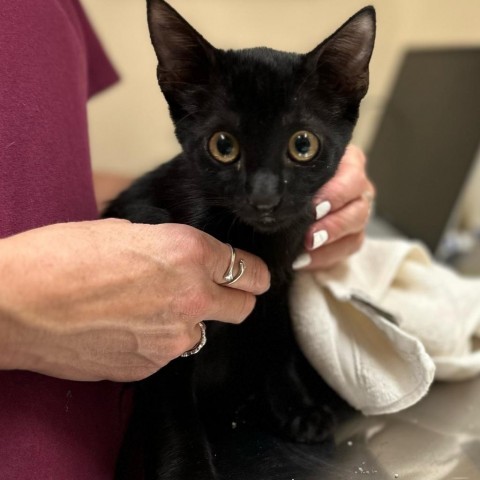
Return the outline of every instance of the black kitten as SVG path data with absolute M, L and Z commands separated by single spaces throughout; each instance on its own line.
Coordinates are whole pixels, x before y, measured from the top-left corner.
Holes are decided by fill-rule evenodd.
M 255 310 L 241 326 L 208 322 L 208 345 L 196 356 L 175 360 L 136 387 L 135 410 L 117 469 L 117 478 L 176 479 L 218 479 L 211 447 L 233 426 L 254 426 L 300 442 L 320 442 L 328 438 L 334 424 L 335 397 L 305 360 L 293 338 L 287 302 L 292 263 L 301 251 L 306 230 L 313 220 L 312 197 L 319 188 L 333 176 L 357 121 L 359 105 L 368 88 L 368 67 L 375 37 L 375 14 L 372 6 L 361 10 L 332 35 L 308 54 L 285 53 L 266 48 L 226 51 L 215 49 L 163 0 L 148 0 L 148 19 L 151 37 L 159 62 L 157 73 L 160 86 L 169 106 L 183 153 L 142 178 L 112 202 L 104 215 L 153 224 L 167 222 L 185 223 L 201 229 L 223 241 L 256 254 L 266 260 L 272 275 L 272 289 L 258 299 Z

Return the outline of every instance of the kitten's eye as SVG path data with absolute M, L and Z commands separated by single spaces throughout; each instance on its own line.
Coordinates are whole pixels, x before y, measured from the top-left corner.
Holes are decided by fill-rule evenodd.
M 315 135 L 307 131 L 299 131 L 295 133 L 290 137 L 288 148 L 290 157 L 297 162 L 305 162 L 310 160 L 319 152 L 319 140 Z
M 226 132 L 217 132 L 210 138 L 208 146 L 211 154 L 214 158 L 220 162 L 225 163 L 231 163 L 236 160 L 238 156 L 240 151 L 239 144 L 235 137 L 230 134 Z

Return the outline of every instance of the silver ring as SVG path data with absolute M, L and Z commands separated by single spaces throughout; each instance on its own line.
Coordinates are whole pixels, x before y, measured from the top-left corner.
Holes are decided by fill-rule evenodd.
M 185 358 L 186 357 L 197 354 L 205 345 L 207 341 L 206 334 L 206 327 L 204 323 L 205 322 L 199 322 L 198 325 L 200 327 L 201 331 L 201 338 L 200 340 L 195 347 L 190 350 L 188 350 L 181 355 L 181 357 Z
M 240 279 L 244 272 L 246 268 L 246 262 L 242 259 L 239 260 L 239 269 L 236 275 L 233 274 L 233 270 L 235 265 L 236 253 L 235 249 L 231 245 L 227 243 L 231 250 L 231 257 L 229 266 L 226 271 L 223 278 L 224 278 L 225 282 L 219 284 L 225 286 L 231 285 Z

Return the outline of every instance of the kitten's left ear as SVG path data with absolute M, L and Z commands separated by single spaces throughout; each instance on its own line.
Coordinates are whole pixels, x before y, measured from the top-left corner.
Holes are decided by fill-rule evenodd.
M 371 5 L 359 11 L 346 22 L 333 34 L 307 55 L 307 64 L 317 70 L 320 82 L 326 82 L 329 87 L 340 94 L 349 96 L 352 100 L 359 101 L 364 97 L 368 89 L 369 79 L 369 71 L 368 67 L 373 50 L 375 38 L 376 22 L 375 9 Z

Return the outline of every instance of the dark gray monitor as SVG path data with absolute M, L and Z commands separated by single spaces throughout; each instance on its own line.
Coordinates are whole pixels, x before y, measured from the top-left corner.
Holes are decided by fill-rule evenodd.
M 445 233 L 450 224 L 467 178 L 479 151 L 480 141 L 480 48 L 462 49 L 433 49 L 408 51 L 404 58 L 391 94 L 369 152 L 369 172 L 377 187 L 376 214 L 406 236 L 422 240 L 434 253 L 438 251 Z

